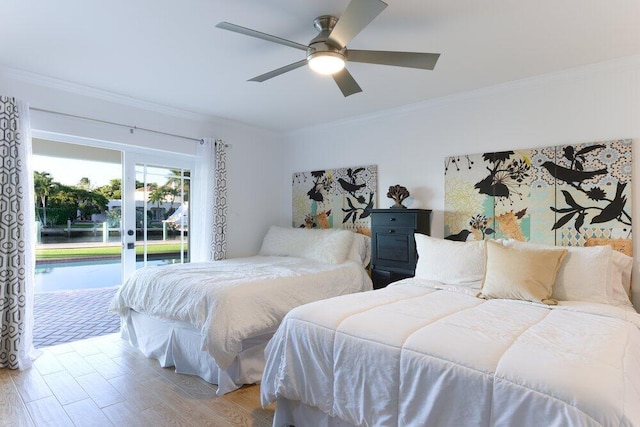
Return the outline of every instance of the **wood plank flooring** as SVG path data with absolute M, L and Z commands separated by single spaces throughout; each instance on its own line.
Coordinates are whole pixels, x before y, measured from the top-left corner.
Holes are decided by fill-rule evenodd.
M 176 374 L 172 368 L 161 368 L 156 360 L 148 359 L 115 334 L 45 348 L 30 370 L 22 371 L 0 369 L 0 426 L 194 426 L 272 426 L 274 407 L 264 409 L 260 407 L 259 386 L 249 386 L 220 397 L 215 395 L 216 387 L 194 376 Z

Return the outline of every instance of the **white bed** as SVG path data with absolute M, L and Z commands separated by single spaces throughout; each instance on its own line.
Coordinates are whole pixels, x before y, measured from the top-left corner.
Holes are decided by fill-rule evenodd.
M 558 292 L 547 296 L 566 295 L 555 305 L 517 299 L 478 297 L 477 272 L 485 267 L 477 259 L 479 244 L 452 251 L 438 243 L 430 248 L 421 247 L 423 260 L 432 248 L 442 255 L 444 264 L 421 267 L 416 271 L 425 276 L 397 282 L 384 289 L 312 303 L 292 310 L 285 318 L 266 350 L 267 362 L 261 387 L 263 405 L 278 401 L 273 425 L 320 426 L 563 426 L 640 425 L 640 315 L 624 300 L 617 302 L 612 287 L 624 286 L 616 280 L 630 273 L 630 262 L 605 249 L 572 249 L 557 269 L 553 279 Z M 616 270 L 614 259 L 624 260 L 625 268 Z M 492 255 L 487 254 L 486 274 L 492 267 Z M 580 272 L 586 262 L 592 269 Z M 439 282 L 426 278 L 440 275 Z M 596 283 L 603 277 L 608 278 L 606 283 Z M 491 291 L 486 283 L 482 291 Z
M 364 267 L 368 261 L 368 237 L 345 231 L 283 229 L 273 226 L 263 241 L 261 255 L 213 262 L 146 267 L 137 271 L 120 287 L 109 308 L 121 316 L 122 336 L 147 356 L 158 359 L 162 366 L 175 366 L 176 372 L 196 375 L 218 386 L 218 395 L 230 392 L 245 384 L 260 382 L 264 363 L 264 348 L 286 313 L 293 308 L 303 304 L 335 296 L 369 290 L 373 287 Z

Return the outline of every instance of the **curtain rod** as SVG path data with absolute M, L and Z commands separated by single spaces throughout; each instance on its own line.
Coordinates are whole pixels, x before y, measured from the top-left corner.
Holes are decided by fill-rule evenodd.
M 175 134 L 159 131 L 151 129 L 128 125 L 120 123 L 103 120 L 76 115 L 49 110 L 40 108 L 30 107 L 30 111 L 31 110 L 53 114 L 74 118 L 91 121 L 117 126 L 121 127 L 128 128 L 133 135 L 134 130 L 138 130 L 164 135 L 199 142 L 204 142 L 204 140 L 200 138 L 196 138 Z M 225 146 L 229 146 L 226 143 Z

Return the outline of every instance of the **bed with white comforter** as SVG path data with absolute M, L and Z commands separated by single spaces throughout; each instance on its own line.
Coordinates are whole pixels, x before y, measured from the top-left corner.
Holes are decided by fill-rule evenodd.
M 355 260 L 347 258 L 328 263 L 324 252 L 320 258 L 276 255 L 262 255 L 211 262 L 146 267 L 137 271 L 121 286 L 113 300 L 110 309 L 121 316 L 122 335 L 149 357 L 157 358 L 163 366 L 176 366 L 176 372 L 198 375 L 219 386 L 218 393 L 222 394 L 234 390 L 243 384 L 260 382 L 264 360 L 264 348 L 287 312 L 300 305 L 335 296 L 370 290 L 372 286 L 361 259 Z M 281 234 L 294 233 L 296 237 L 309 235 L 301 231 L 280 230 Z M 351 238 L 355 233 L 344 231 Z
M 512 247 L 507 256 L 521 256 L 521 263 L 504 263 L 504 255 L 495 244 L 450 242 L 415 236 L 423 264 L 415 270 L 418 277 L 396 282 L 383 289 L 316 302 L 291 310 L 266 348 L 267 361 L 261 387 L 262 406 L 277 402 L 274 426 L 533 426 L 640 426 L 640 317 L 628 300 L 632 259 L 605 247 L 559 249 L 504 242 L 504 247 Z M 549 270 L 527 260 L 551 255 L 559 261 L 545 295 L 534 297 L 527 290 Z M 498 292 L 501 285 L 506 295 L 487 296 L 491 287 Z M 522 272 L 532 265 L 538 269 Z
M 303 413 L 304 419 L 317 425 L 400 426 L 492 426 L 496 425 L 541 426 L 557 425 L 592 426 L 610 425 L 623 426 L 640 425 L 640 315 L 630 310 L 594 303 L 565 303 L 554 307 L 528 302 L 498 299 L 487 300 L 476 297 L 470 288 L 449 286 L 444 288 L 440 283 L 417 279 L 407 279 L 381 290 L 322 301 L 294 309 L 287 317 L 267 348 L 267 364 L 262 383 L 263 405 L 278 401 L 275 425 L 307 425 L 295 413 Z M 317 409 L 303 412 L 303 405 Z

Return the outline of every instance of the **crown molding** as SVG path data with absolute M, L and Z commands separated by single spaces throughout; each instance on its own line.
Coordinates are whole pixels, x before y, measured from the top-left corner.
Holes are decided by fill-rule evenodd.
M 617 72 L 636 69 L 640 68 L 640 55 L 634 55 L 576 67 L 559 71 L 526 78 L 441 97 L 368 114 L 335 121 L 328 123 L 291 130 L 284 134 L 289 137 L 321 129 L 325 131 L 327 127 L 340 127 L 365 122 L 409 114 L 421 110 L 439 108 L 448 104 L 466 101 L 494 95 L 515 89 L 521 89 L 533 87 L 556 81 L 566 80 L 568 78 L 583 79 L 612 72 Z
M 8 67 L 0 65 L 0 73 L 8 78 L 19 81 L 51 89 L 60 90 L 66 92 L 114 103 L 180 118 L 196 121 L 208 121 L 218 118 L 212 116 L 168 106 L 123 95 L 84 85 L 23 70 Z

